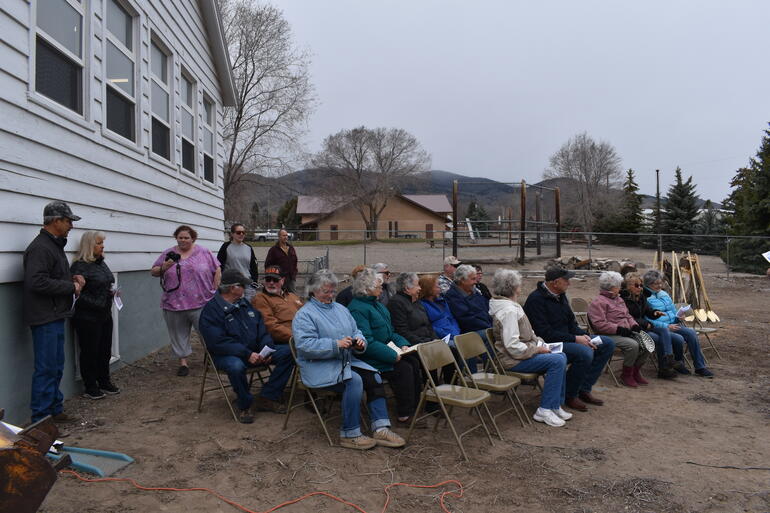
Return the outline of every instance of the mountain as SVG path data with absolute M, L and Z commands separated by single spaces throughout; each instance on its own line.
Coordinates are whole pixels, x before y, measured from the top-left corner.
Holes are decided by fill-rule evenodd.
M 506 216 L 507 208 L 513 208 L 513 218 L 519 217 L 520 180 L 512 184 L 505 183 L 482 177 L 471 177 L 442 170 L 432 170 L 415 175 L 400 186 L 401 192 L 405 194 L 445 194 L 451 203 L 454 180 L 459 181 L 459 192 L 460 214 L 463 215 L 469 203 L 474 200 L 479 201 L 485 208 L 491 217 Z M 254 202 L 258 204 L 261 212 L 269 211 L 273 217 L 285 202 L 298 195 L 312 195 L 323 191 L 325 186 L 325 171 L 318 169 L 308 168 L 278 177 L 257 177 L 258 183 L 245 183 L 240 192 L 240 200 L 244 205 L 244 212 L 248 211 Z M 562 217 L 569 210 L 568 206 L 576 201 L 574 180 L 567 178 L 549 178 L 530 185 L 535 185 L 547 188 L 542 190 L 541 212 L 543 220 L 552 220 L 553 194 L 550 189 L 559 187 L 561 193 Z M 534 217 L 536 188 L 530 186 L 527 190 L 527 204 L 528 214 Z M 643 195 L 643 208 L 654 208 L 655 196 Z M 698 198 L 699 208 L 706 201 Z M 720 203 L 714 203 L 714 208 L 721 208 Z M 661 200 L 665 207 L 665 197 Z

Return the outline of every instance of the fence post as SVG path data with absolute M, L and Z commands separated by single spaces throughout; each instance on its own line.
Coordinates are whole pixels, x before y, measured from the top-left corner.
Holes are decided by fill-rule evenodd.
M 539 190 L 535 192 L 536 207 L 535 205 L 536 213 L 535 211 L 536 227 L 536 253 L 539 257 L 541 254 L 541 232 L 540 234 L 541 226 L 541 191 Z
M 526 238 L 525 234 L 526 228 L 526 185 L 525 180 L 521 180 L 520 203 L 520 213 L 521 217 L 520 222 L 520 238 L 519 242 L 520 246 L 520 264 L 524 266 L 525 260 L 525 252 Z
M 366 229 L 364 230 L 363 251 L 364 252 L 363 259 L 363 265 L 366 266 L 367 260 L 367 246 L 368 230 Z
M 663 235 L 659 233 L 658 234 L 658 246 L 657 250 L 658 254 L 658 261 L 661 269 L 662 269 L 663 253 Z
M 592 232 L 588 232 L 588 246 L 587 244 L 588 252 L 588 257 L 589 261 L 592 261 Z
M 556 220 L 556 257 L 561 259 L 561 234 L 562 228 L 561 224 L 560 207 L 560 189 L 558 186 L 555 190 L 554 201 Z
M 458 181 L 454 179 L 453 184 L 453 188 L 452 205 L 453 209 L 452 218 L 452 247 L 453 255 L 457 258 L 459 258 L 458 253 L 458 215 L 459 207 L 458 202 L 459 200 Z
M 730 237 L 727 237 L 726 241 L 727 261 L 726 260 L 727 266 L 727 276 L 728 280 L 730 277 L 731 263 L 730 265 L 731 259 L 730 255 L 731 251 L 730 247 L 731 241 Z

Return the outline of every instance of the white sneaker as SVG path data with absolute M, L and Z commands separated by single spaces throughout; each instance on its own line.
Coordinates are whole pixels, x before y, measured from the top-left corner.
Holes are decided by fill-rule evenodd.
M 565 421 L 570 420 L 573 416 L 574 415 L 564 410 L 564 409 L 560 407 L 557 409 L 552 410 L 558 417 Z
M 538 408 L 533 417 L 534 420 L 538 422 L 542 422 L 550 426 L 555 427 L 560 427 L 564 425 L 565 421 L 563 420 L 552 410 L 542 408 Z

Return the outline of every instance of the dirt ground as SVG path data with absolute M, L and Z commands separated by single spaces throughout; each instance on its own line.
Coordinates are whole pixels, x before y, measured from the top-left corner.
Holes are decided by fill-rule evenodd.
M 283 416 L 261 412 L 252 426 L 234 423 L 220 394 L 208 394 L 201 414 L 196 409 L 202 369 L 200 352 L 196 352 L 190 376 L 178 379 L 166 349 L 114 373 L 122 394 L 95 402 L 77 397 L 66 402 L 66 410 L 81 419 L 70 428 L 67 444 L 125 452 L 137 460 L 118 474 L 150 487 L 208 487 L 254 511 L 264 511 L 283 502 L 317 490 L 329 492 L 372 512 L 382 510 L 385 485 L 399 482 L 429 485 L 452 479 L 463 483 L 464 497 L 445 499 L 449 512 L 723 512 L 770 512 L 770 321 L 770 282 L 763 278 L 727 274 L 717 258 L 703 258 L 704 270 L 714 308 L 723 320 L 713 338 L 724 359 L 706 351 L 715 380 L 684 376 L 672 382 L 652 378 L 649 386 L 639 389 L 617 388 L 605 373 L 594 390 L 607 404 L 576 415 L 561 429 L 538 424 L 523 429 L 512 415 L 498 419 L 504 439 L 491 445 L 477 432 L 465 438 L 472 461 L 463 462 L 448 430 L 440 427 L 437 434 L 420 429 L 403 451 L 382 448 L 360 453 L 328 446 L 315 416 L 300 408 L 293 414 L 287 430 L 282 430 Z M 69 476 L 61 476 L 40 510 L 47 513 L 174 512 L 229 512 L 237 509 L 201 492 L 180 493 L 136 490 L 126 483 L 82 483 Z M 389 512 L 440 511 L 439 492 L 457 489 L 449 483 L 437 489 L 394 488 Z M 322 497 L 313 497 L 281 511 L 353 512 L 352 508 Z M 398 268 L 420 270 L 419 250 L 381 255 L 383 261 L 399 262 Z M 590 298 L 596 296 L 596 279 L 574 280 L 569 295 Z M 596 256 L 631 256 L 649 264 L 651 252 L 606 247 Z M 539 398 L 531 387 L 520 387 L 520 395 L 531 415 Z M 342 271 L 353 266 L 358 253 L 348 250 L 349 262 L 338 256 L 331 267 Z M 457 412 L 459 426 L 470 423 L 468 415 Z M 526 293 L 535 286 L 534 278 L 524 284 Z M 494 397 L 493 412 L 503 405 Z M 530 269 L 542 269 L 542 263 L 532 263 Z M 655 373 L 648 364 L 647 377 Z

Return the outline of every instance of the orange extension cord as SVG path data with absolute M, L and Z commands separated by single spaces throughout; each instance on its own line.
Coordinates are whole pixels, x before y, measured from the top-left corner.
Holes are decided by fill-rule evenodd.
M 333 495 L 327 492 L 319 491 L 309 493 L 302 496 L 282 503 L 262 512 L 251 510 L 235 502 L 208 488 L 182 488 L 160 487 L 147 487 L 139 484 L 131 478 L 86 478 L 71 470 L 60 470 L 61 474 L 69 474 L 84 482 L 92 483 L 101 482 L 128 482 L 138 489 L 148 491 L 192 492 L 197 491 L 205 492 L 214 496 L 220 500 L 246 513 L 270 513 L 314 496 L 324 496 L 351 507 L 361 513 L 367 513 L 364 509 L 355 504 Z M 446 507 L 444 500 L 447 495 L 457 498 L 462 498 L 464 492 L 462 484 L 456 480 L 447 480 L 433 485 L 420 485 L 405 483 L 393 483 L 384 487 L 386 498 L 381 513 L 385 513 L 391 501 L 390 489 L 399 486 L 415 488 L 437 488 L 447 484 L 454 484 L 458 487 L 458 491 L 446 491 L 441 493 L 438 499 L 443 513 L 451 513 Z

